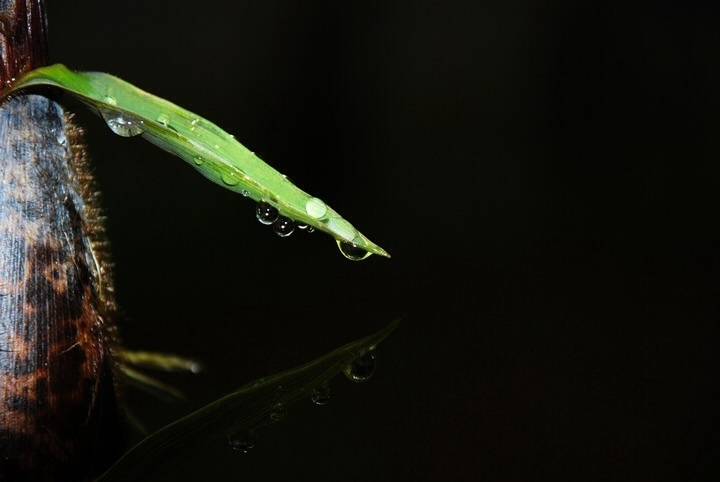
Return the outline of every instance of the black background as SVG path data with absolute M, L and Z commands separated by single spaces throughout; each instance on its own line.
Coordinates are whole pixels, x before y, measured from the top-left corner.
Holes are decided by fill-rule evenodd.
M 108 215 L 125 342 L 132 348 L 167 351 L 199 358 L 209 366 L 205 375 L 169 378 L 191 396 L 187 404 L 171 405 L 128 391 L 128 403 L 150 428 L 158 427 L 252 379 L 299 364 L 406 314 L 404 325 L 380 348 L 380 367 L 372 381 L 356 386 L 337 379 L 329 407 L 293 406 L 287 420 L 262 432 L 252 454 L 237 456 L 220 443 L 204 443 L 191 457 L 173 461 L 147 480 L 486 481 L 567 480 L 657 481 L 710 479 L 720 456 L 716 363 L 718 342 L 720 161 L 718 8 L 693 2 L 511 1 L 150 1 L 99 2 L 49 2 L 51 58 L 76 69 L 108 71 L 215 121 L 309 192 L 319 195 L 394 255 L 353 264 L 340 256 L 328 236 L 297 234 L 282 240 L 255 221 L 253 204 L 206 181 L 187 165 L 146 143 L 110 135 L 98 118 L 82 112 Z

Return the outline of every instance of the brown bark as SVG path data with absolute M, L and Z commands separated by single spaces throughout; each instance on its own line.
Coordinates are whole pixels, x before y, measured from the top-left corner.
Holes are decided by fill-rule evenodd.
M 28 71 L 47 64 L 47 26 L 44 0 L 0 0 L 0 87 L 10 85 L 14 80 Z

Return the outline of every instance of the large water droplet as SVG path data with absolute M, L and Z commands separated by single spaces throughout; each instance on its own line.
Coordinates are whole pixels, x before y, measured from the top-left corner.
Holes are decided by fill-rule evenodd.
M 344 373 L 348 379 L 354 382 L 364 382 L 371 378 L 375 371 L 376 367 L 376 359 L 374 351 L 370 350 L 361 356 L 355 359 L 349 366 L 344 369 Z
M 134 119 L 130 118 L 116 112 L 106 111 L 102 111 L 102 116 L 110 130 L 117 135 L 124 137 L 133 137 L 142 134 L 143 130 L 139 122 Z
M 353 261 L 360 261 L 368 258 L 372 253 L 363 249 L 352 243 L 349 243 L 344 241 L 336 240 L 339 249 L 343 256 Z
M 295 223 L 288 218 L 281 216 L 273 223 L 273 229 L 276 234 L 281 237 L 287 237 L 291 235 L 294 231 L 295 227 Z
M 276 208 L 269 204 L 262 202 L 264 203 L 259 203 L 256 209 L 256 216 L 259 222 L 263 224 L 268 225 L 273 224 L 278 218 L 278 212 Z
M 331 392 L 329 384 L 325 382 L 313 390 L 311 397 L 312 402 L 316 405 L 321 406 L 328 404 L 330 400 L 331 396 Z
M 308 215 L 313 218 L 318 219 L 322 218 L 327 212 L 327 206 L 323 201 L 318 198 L 313 197 L 306 201 L 305 209 Z
M 233 451 L 240 454 L 247 454 L 255 445 L 255 440 L 254 433 L 250 431 L 242 433 L 234 434 L 228 436 L 228 444 Z
M 273 422 L 278 422 L 285 418 L 287 414 L 286 408 L 284 404 L 280 402 L 274 404 L 270 413 L 270 420 Z

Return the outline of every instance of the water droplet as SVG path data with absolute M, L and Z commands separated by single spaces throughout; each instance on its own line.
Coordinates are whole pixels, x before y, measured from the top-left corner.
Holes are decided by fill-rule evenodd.
M 117 104 L 117 100 L 113 97 L 109 95 L 106 95 L 103 100 L 104 102 L 105 103 L 112 106 L 116 106 Z
M 193 161 L 196 166 L 200 166 L 205 162 L 203 158 L 201 156 L 197 156 L 193 158 Z
M 355 359 L 349 366 L 344 369 L 344 373 L 348 379 L 354 382 L 364 382 L 371 378 L 375 371 L 376 367 L 376 359 L 374 351 L 370 350 L 361 356 Z
M 239 180 L 237 176 L 232 172 L 227 172 L 222 174 L 221 178 L 223 182 L 224 183 L 229 186 L 234 186 L 238 184 Z
M 271 422 L 278 422 L 285 418 L 287 414 L 286 408 L 284 404 L 280 402 L 278 402 L 273 405 L 270 415 Z
M 322 218 L 327 212 L 327 207 L 325 203 L 321 200 L 317 198 L 313 197 L 306 201 L 305 209 L 308 215 L 313 218 L 318 219 Z
M 102 116 L 110 130 L 117 135 L 124 137 L 133 137 L 142 133 L 143 131 L 138 121 L 128 117 L 126 117 L 116 112 L 106 111 L 101 111 Z
M 360 261 L 368 258 L 372 253 L 365 250 L 352 243 L 349 243 L 344 241 L 336 240 L 337 244 L 340 251 L 347 259 L 354 261 Z
M 250 194 L 248 190 L 242 190 L 241 193 L 242 196 L 245 197 L 249 197 Z
M 315 228 L 312 226 L 308 226 L 306 231 L 307 233 L 311 233 L 315 231 Z
M 166 127 L 170 125 L 170 119 L 168 115 L 166 114 L 160 114 L 156 119 L 158 123 Z
M 191 128 L 190 126 L 191 131 L 194 131 L 196 128 L 199 121 L 199 119 L 198 118 L 194 118 L 190 123 Z
M 259 222 L 263 224 L 268 225 L 273 224 L 277 220 L 279 215 L 277 209 L 271 205 L 267 203 L 259 203 L 256 209 L 256 216 Z
M 255 439 L 254 434 L 251 431 L 243 433 L 237 434 L 233 434 L 228 436 L 228 444 L 231 449 L 235 452 L 241 454 L 247 454 L 255 445 Z
M 273 223 L 273 229 L 276 234 L 281 237 L 287 237 L 291 235 L 294 231 L 295 227 L 295 223 L 288 218 L 281 216 Z
M 322 406 L 328 404 L 330 400 L 331 392 L 329 384 L 326 382 L 319 386 L 314 389 L 311 396 L 312 401 L 315 405 Z

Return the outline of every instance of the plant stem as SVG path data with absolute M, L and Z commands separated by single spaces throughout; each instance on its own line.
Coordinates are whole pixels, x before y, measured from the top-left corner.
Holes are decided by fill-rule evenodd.
M 11 84 L 23 74 L 35 68 L 46 65 L 47 61 L 47 25 L 44 0 L 0 0 L 0 85 L 6 86 Z

